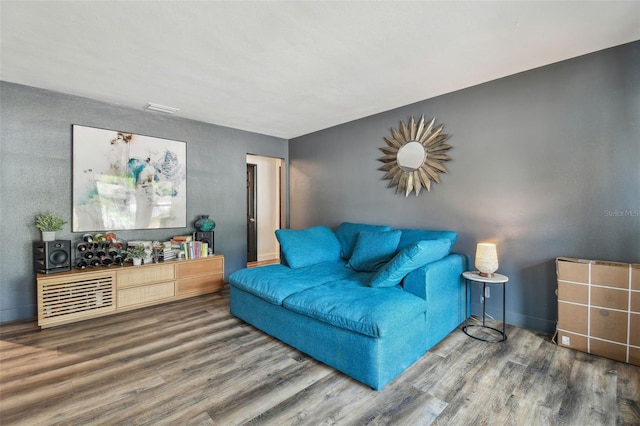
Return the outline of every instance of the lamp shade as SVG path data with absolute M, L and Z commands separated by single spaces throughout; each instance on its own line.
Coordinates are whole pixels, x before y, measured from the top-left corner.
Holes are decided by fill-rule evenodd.
M 475 258 L 475 266 L 483 277 L 493 277 L 495 272 L 498 268 L 498 262 L 496 245 L 489 243 L 479 243 L 477 246 Z

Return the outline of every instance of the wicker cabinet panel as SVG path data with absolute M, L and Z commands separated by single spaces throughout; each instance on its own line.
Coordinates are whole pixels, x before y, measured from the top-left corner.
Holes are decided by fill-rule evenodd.
M 171 299 L 175 294 L 175 286 L 174 282 L 167 282 L 122 289 L 119 289 L 117 294 L 118 304 L 118 308 L 129 308 L 133 306 L 148 305 L 154 304 L 165 299 Z
M 177 279 L 181 279 L 205 275 L 223 273 L 223 269 L 224 265 L 222 256 L 216 256 L 195 260 L 191 262 L 180 262 L 176 264 L 177 271 L 176 276 Z
M 212 292 L 220 290 L 224 285 L 224 259 L 221 255 L 197 260 L 192 262 L 178 263 L 176 266 L 177 288 L 177 297 L 188 297 Z
M 188 295 L 203 294 L 220 290 L 224 285 L 223 273 L 214 274 L 179 280 L 177 282 L 177 295 L 180 296 Z
M 77 274 L 61 277 L 53 277 L 45 279 L 38 279 L 37 284 L 38 310 L 38 326 L 45 327 L 73 322 L 83 319 L 99 316 L 116 311 L 115 290 L 115 276 L 112 272 L 93 273 Z
M 117 278 L 118 288 L 123 288 L 131 286 L 138 286 L 142 284 L 174 280 L 175 276 L 174 263 L 168 264 L 154 264 L 128 268 L 117 271 Z

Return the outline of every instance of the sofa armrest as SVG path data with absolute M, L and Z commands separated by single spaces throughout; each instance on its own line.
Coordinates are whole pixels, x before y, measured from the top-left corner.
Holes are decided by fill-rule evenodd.
M 467 271 L 470 263 L 467 255 L 452 253 L 445 257 L 413 271 L 404 278 L 404 289 L 425 300 L 426 306 L 426 325 L 430 331 L 428 336 L 427 349 L 433 346 L 465 320 L 465 304 L 466 290 L 466 283 L 461 273 Z
M 403 280 L 404 291 L 408 291 L 417 296 L 428 301 L 428 296 L 433 294 L 433 290 L 442 290 L 448 286 L 457 287 L 458 282 L 464 284 L 464 280 L 460 274 L 468 270 L 469 258 L 465 255 L 456 253 L 452 253 L 437 261 L 432 262 L 413 271 L 406 276 Z

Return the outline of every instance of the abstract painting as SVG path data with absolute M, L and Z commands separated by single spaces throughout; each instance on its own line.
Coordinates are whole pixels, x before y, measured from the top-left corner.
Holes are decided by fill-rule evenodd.
M 73 215 L 72 224 L 73 232 L 170 228 L 186 228 L 186 142 L 77 125 L 73 125 Z

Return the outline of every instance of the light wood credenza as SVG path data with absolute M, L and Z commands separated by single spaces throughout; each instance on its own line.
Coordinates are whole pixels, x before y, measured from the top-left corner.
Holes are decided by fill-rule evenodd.
M 214 255 L 205 258 L 186 260 L 175 260 L 138 266 L 127 265 L 78 270 L 52 274 L 36 274 L 37 287 L 38 325 L 42 328 L 50 327 L 160 304 L 217 291 L 224 287 L 224 255 Z

